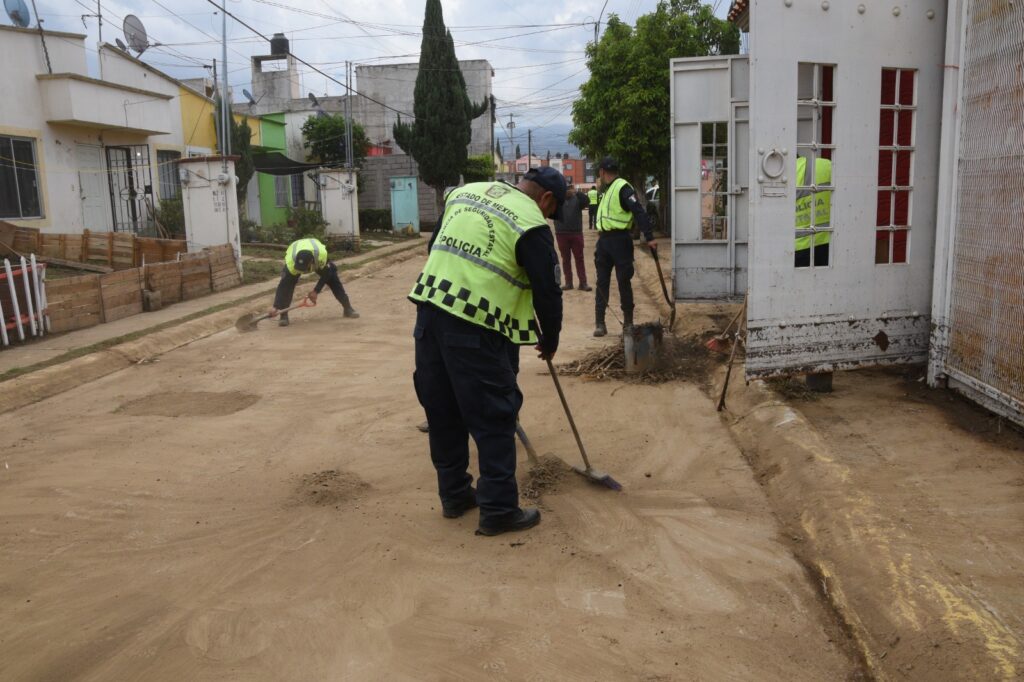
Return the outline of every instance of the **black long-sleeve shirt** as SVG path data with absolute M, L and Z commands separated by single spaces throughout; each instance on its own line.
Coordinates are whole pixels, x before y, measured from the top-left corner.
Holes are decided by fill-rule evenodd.
M 541 329 L 541 348 L 548 353 L 553 353 L 558 349 L 563 312 L 559 265 L 550 228 L 546 225 L 528 230 L 518 241 L 516 247 L 516 257 L 518 264 L 524 268 L 531 285 L 534 307 Z M 444 215 L 436 223 L 427 248 L 429 253 L 440 230 Z

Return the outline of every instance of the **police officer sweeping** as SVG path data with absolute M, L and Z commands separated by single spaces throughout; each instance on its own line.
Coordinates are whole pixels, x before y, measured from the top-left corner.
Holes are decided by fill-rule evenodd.
M 286 251 L 285 263 L 277 289 L 273 306 L 269 311 L 270 317 L 275 317 L 278 313 L 291 305 L 295 287 L 301 275 L 316 272 L 319 276 L 319 280 L 308 296 L 315 304 L 318 295 L 325 286 L 329 287 L 337 300 L 342 305 L 344 318 L 358 318 L 359 314 L 353 307 L 342 285 L 336 264 L 328 259 L 328 251 L 324 244 L 314 238 L 306 238 L 292 242 Z M 289 326 L 288 313 L 284 312 L 280 316 L 279 326 Z
M 436 471 L 443 516 L 454 519 L 479 506 L 478 534 L 491 535 L 531 528 L 541 521 L 539 510 L 520 508 L 516 478 L 515 426 L 522 399 L 516 383 L 516 345 L 534 345 L 542 358 L 553 358 L 558 346 L 562 320 L 562 301 L 554 243 L 545 218 L 559 219 L 566 192 L 565 180 L 557 170 L 548 167 L 529 170 L 516 187 L 503 182 L 472 183 L 451 192 L 433 237 L 428 260 L 409 297 L 418 307 L 415 329 L 415 389 L 429 424 L 430 455 Z M 469 468 L 468 436 L 472 436 L 478 449 L 480 475 L 475 490 Z
M 649 248 L 656 253 L 657 245 L 654 239 L 650 222 L 631 185 L 619 176 L 619 167 L 617 161 L 611 157 L 606 157 L 599 163 L 599 178 L 604 190 L 597 212 L 597 228 L 599 236 L 595 250 L 595 263 L 597 282 L 594 337 L 606 336 L 605 313 L 608 303 L 611 274 L 614 268 L 618 284 L 620 303 L 626 330 L 632 327 L 634 304 L 631 280 L 634 273 L 633 244 L 631 229 L 634 219 L 640 228 Z

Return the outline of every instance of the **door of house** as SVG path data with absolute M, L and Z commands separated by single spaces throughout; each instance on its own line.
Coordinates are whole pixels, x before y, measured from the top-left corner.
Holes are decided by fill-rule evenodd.
M 109 231 L 111 227 L 110 202 L 107 186 L 106 173 L 103 151 L 101 146 L 78 144 L 76 148 L 76 159 L 78 168 L 79 184 L 83 228 L 93 231 Z
M 149 145 L 134 145 L 132 146 L 112 146 L 106 148 L 111 207 L 113 212 L 113 223 L 115 231 L 139 234 L 151 224 L 152 219 L 147 203 L 153 196 Z
M 678 59 L 672 61 L 672 194 L 670 203 L 673 245 L 673 271 L 675 294 L 678 299 L 728 298 L 742 295 L 747 289 L 747 260 L 748 214 L 747 208 L 749 125 L 749 66 L 746 56 Z
M 390 195 L 393 230 L 398 231 L 405 230 L 410 228 L 417 233 L 420 231 L 417 180 L 416 176 L 399 176 L 390 178 Z

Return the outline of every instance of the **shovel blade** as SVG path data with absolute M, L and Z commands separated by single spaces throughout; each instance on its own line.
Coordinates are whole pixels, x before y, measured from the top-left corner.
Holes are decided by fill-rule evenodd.
M 608 474 L 604 472 L 591 468 L 584 468 L 577 466 L 572 466 L 573 471 L 593 482 L 607 487 L 618 492 L 622 490 L 622 485 Z
M 235 324 L 236 329 L 240 332 L 249 332 L 257 330 L 257 323 L 261 318 L 254 313 L 250 313 L 238 318 Z

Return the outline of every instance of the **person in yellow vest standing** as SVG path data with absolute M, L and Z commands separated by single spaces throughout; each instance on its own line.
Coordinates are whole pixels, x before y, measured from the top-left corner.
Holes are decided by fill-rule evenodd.
M 329 287 L 337 300 L 342 305 L 344 318 L 358 318 L 359 314 L 353 307 L 343 287 L 336 264 L 328 258 L 328 252 L 326 246 L 315 238 L 304 238 L 291 243 L 285 253 L 285 262 L 275 296 L 274 305 L 268 310 L 271 317 L 277 317 L 279 312 L 289 307 L 293 299 L 295 286 L 302 274 L 315 273 L 319 274 L 319 280 L 308 296 L 315 303 L 318 295 L 325 286 Z M 280 313 L 279 326 L 289 326 L 288 312 Z
M 589 228 L 592 230 L 596 229 L 596 220 L 599 201 L 599 195 L 596 186 L 592 186 L 587 193 L 589 204 L 588 212 L 589 218 Z
M 597 212 L 597 228 L 599 235 L 595 251 L 595 264 L 597 284 L 594 337 L 606 336 L 605 313 L 609 300 L 611 274 L 613 269 L 616 275 L 625 332 L 632 328 L 634 304 L 631 280 L 634 273 L 633 242 L 631 231 L 634 220 L 640 228 L 647 245 L 656 254 L 657 247 L 649 220 L 631 185 L 619 175 L 619 164 L 611 157 L 606 157 L 599 163 L 599 178 L 604 190 Z
M 807 157 L 797 157 L 797 184 L 795 214 L 796 237 L 795 244 L 795 267 L 809 267 L 813 261 L 814 267 L 824 267 L 829 265 L 830 258 L 831 226 L 831 189 L 821 189 L 832 185 L 832 161 L 822 158 L 817 158 L 814 163 L 814 174 L 813 181 L 808 175 L 808 165 Z
M 431 459 L 436 470 L 443 517 L 456 519 L 479 505 L 478 534 L 490 536 L 534 527 L 540 520 L 539 510 L 520 508 L 516 478 L 515 426 L 522 399 L 517 383 L 518 345 L 534 345 L 542 358 L 551 359 L 557 350 L 562 321 L 562 298 L 554 242 L 546 218 L 560 219 L 567 186 L 559 171 L 546 167 L 529 170 L 516 186 L 501 182 L 471 183 L 452 191 L 432 237 L 428 259 L 409 296 L 418 308 L 415 329 L 415 391 L 427 417 Z M 475 490 L 469 470 L 469 435 L 478 446 L 479 474 Z

